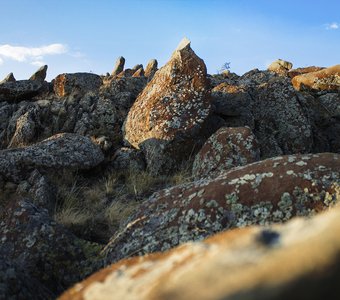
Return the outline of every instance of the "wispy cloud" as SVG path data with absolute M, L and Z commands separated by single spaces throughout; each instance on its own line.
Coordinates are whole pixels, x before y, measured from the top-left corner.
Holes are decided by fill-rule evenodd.
M 340 24 L 336 22 L 331 22 L 333 23 L 329 23 L 325 25 L 325 28 L 328 30 L 335 30 L 339 29 L 340 25 Z
M 30 47 L 14 46 L 6 44 L 4 45 L 0 45 L 0 63 L 7 59 L 13 60 L 19 62 L 28 62 L 36 66 L 44 64 L 43 60 L 45 56 L 52 55 L 57 55 L 66 53 L 68 50 L 66 45 L 55 43 L 57 44 L 52 44 L 44 46 L 38 47 Z
M 3 61 L 0 57 L 0 65 L 4 64 L 3 63 Z

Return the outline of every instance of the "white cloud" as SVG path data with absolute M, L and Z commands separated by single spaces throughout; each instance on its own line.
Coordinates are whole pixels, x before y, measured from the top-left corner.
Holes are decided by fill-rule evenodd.
M 326 29 L 329 30 L 334 30 L 339 29 L 340 26 L 339 23 L 334 22 L 332 23 L 326 24 Z
M 65 45 L 56 43 L 57 44 L 51 44 L 46 46 L 36 47 L 30 47 L 12 46 L 7 44 L 5 45 L 0 45 L 0 60 L 3 62 L 4 59 L 9 59 L 14 60 L 20 62 L 24 62 L 29 61 L 30 63 L 39 62 L 43 60 L 44 56 L 51 55 L 56 55 L 66 53 L 68 50 Z
M 3 63 L 3 61 L 0 57 L 0 65 L 4 64 Z
M 46 64 L 45 62 L 40 60 L 35 60 L 37 61 L 32 61 L 31 64 L 32 65 L 39 67 L 40 67 Z

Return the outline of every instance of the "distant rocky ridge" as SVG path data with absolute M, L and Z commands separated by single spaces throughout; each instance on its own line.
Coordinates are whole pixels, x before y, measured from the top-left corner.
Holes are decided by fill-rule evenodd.
M 333 208 L 340 199 L 340 66 L 296 68 L 289 62 L 279 59 L 263 71 L 255 69 L 240 76 L 231 72 L 209 76 L 203 60 L 195 54 L 188 39 L 183 39 L 166 64 L 158 69 L 157 59 L 150 60 L 145 69 L 141 63 L 130 69 L 125 69 L 125 57 L 119 57 L 111 73 L 106 75 L 87 73 L 60 74 L 51 82 L 46 81 L 47 66 L 43 66 L 27 80 L 16 80 L 12 72 L 0 84 L 0 298 L 54 299 L 72 285 L 101 268 L 112 265 L 73 287 L 60 299 L 238 299 L 282 299 L 296 291 L 300 299 L 313 299 L 323 293 L 334 296 L 338 288 L 334 282 L 339 279 L 338 238 L 326 230 L 337 227 L 338 208 Z M 118 230 L 107 233 L 113 237 L 102 245 L 95 243 L 91 236 L 74 231 L 53 220 L 61 189 L 57 179 L 74 175 L 95 182 L 109 171 L 118 174 L 144 174 L 157 178 L 176 174 L 185 164 L 190 171 L 189 182 L 165 188 L 156 185 L 149 192 L 154 194 L 138 204 L 137 209 L 122 221 Z M 273 281 L 270 274 L 278 265 L 281 258 L 287 261 L 298 261 L 294 272 L 284 271 Z M 313 284 L 312 293 L 304 292 L 300 283 Z M 305 250 L 306 260 L 299 260 L 295 249 Z M 262 262 L 251 266 L 243 254 Z M 256 271 L 263 272 L 263 285 L 255 278 Z M 325 262 L 319 259 L 323 249 L 330 255 Z M 300 219 L 281 225 L 295 217 L 312 217 L 309 221 Z M 116 202 L 104 197 L 100 201 L 109 205 Z M 327 281 L 331 290 L 324 291 L 323 284 Z M 94 203 L 93 215 L 97 213 L 98 203 Z M 303 237 L 299 230 L 308 225 Z M 324 248 L 317 249 L 318 237 Z M 322 273 L 320 269 L 329 270 L 329 276 Z M 329 248 L 325 243 L 334 243 L 334 248 Z M 215 264 L 223 261 L 223 269 Z M 228 273 L 236 275 L 234 282 Z M 177 275 L 174 265 L 180 266 Z M 111 188 L 108 181 L 103 188 Z M 254 277 L 245 278 L 246 272 Z M 70 190 L 75 191 L 76 181 Z M 123 260 L 138 255 L 142 257 Z M 313 263 L 306 263 L 309 256 Z

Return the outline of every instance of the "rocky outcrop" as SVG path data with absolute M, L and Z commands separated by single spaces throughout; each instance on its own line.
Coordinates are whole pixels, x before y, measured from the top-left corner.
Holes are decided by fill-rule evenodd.
M 10 73 L 1 81 L 0 80 L 0 84 L 8 82 L 15 82 L 16 80 L 12 72 Z
M 152 78 L 158 69 L 158 61 L 155 59 L 151 59 L 148 63 L 145 70 L 145 76 L 149 78 L 149 79 L 153 79 Z
M 274 72 L 281 75 L 286 75 L 289 70 L 292 69 L 293 64 L 291 62 L 285 61 L 281 59 L 279 59 L 275 61 L 268 66 L 268 70 L 272 72 Z
M 139 96 L 130 110 L 124 125 L 124 140 L 134 147 L 142 149 L 145 154 L 149 170 L 154 174 L 169 172 L 182 160 L 189 156 L 199 137 L 199 133 L 210 111 L 210 105 L 206 75 L 206 68 L 204 62 L 192 51 L 189 40 L 183 40 L 172 56 L 169 62 L 157 72 Z
M 292 78 L 296 76 L 308 73 L 320 71 L 321 70 L 326 68 L 322 67 L 310 66 L 311 67 L 306 67 L 293 69 L 289 70 L 288 75 L 291 79 Z
M 241 166 L 257 161 L 260 157 L 260 153 L 256 139 L 249 127 L 242 127 L 226 128 L 224 127 L 220 129 L 209 138 L 196 156 L 194 161 L 192 173 L 195 179 L 202 178 L 216 177 L 221 173 L 234 167 Z
M 105 248 L 104 252 L 108 264 L 126 257 L 158 251 L 163 251 L 188 241 L 199 240 L 222 230 L 258 224 L 263 225 L 286 221 L 295 215 L 302 216 L 312 215 L 334 204 L 339 198 L 340 155 L 325 153 L 310 155 L 295 155 L 272 158 L 245 166 L 232 169 L 211 180 L 206 179 L 164 190 L 156 193 L 140 207 L 138 212 L 126 223 Z
M 45 65 L 41 67 L 31 76 L 29 80 L 35 81 L 44 82 L 45 78 L 46 78 L 46 74 L 48 66 L 46 65 Z
M 27 172 L 31 170 L 38 169 L 43 171 L 61 169 L 65 168 L 70 169 L 87 169 L 96 166 L 104 159 L 104 155 L 98 146 L 96 145 L 87 137 L 74 134 L 65 133 L 63 134 L 58 134 L 41 142 L 28 147 L 0 151 L 0 174 L 4 177 L 16 181 L 26 176 Z
M 61 97 L 65 97 L 71 95 L 75 96 L 78 95 L 83 95 L 87 92 L 91 91 L 92 92 L 98 92 L 100 87 L 102 84 L 102 80 L 100 76 L 95 74 L 89 73 L 74 73 L 72 74 L 68 73 L 64 73 L 57 76 L 54 80 L 54 91 L 57 96 Z
M 111 74 L 112 76 L 116 76 L 121 73 L 124 69 L 125 62 L 125 58 L 121 56 L 116 60 L 116 62 L 115 66 Z
M 75 236 L 60 225 L 56 224 L 48 215 L 46 210 L 38 208 L 32 204 L 28 200 L 22 199 L 9 204 L 1 214 L 0 220 L 0 257 L 6 257 L 6 260 L 23 269 L 28 276 L 39 282 L 56 296 L 71 284 L 74 283 L 87 274 L 82 274 L 82 265 L 86 257 L 80 245 L 80 241 Z
M 265 228 L 257 226 L 220 233 L 202 242 L 188 243 L 171 251 L 124 260 L 97 273 L 72 288 L 63 295 L 59 300 L 88 300 L 105 299 L 106 295 L 110 295 L 110 299 L 202 299 L 221 299 L 232 300 L 241 299 L 264 300 L 301 299 L 307 300 L 330 299 L 336 299 L 340 292 L 339 284 L 340 276 L 340 239 L 338 233 L 340 229 L 340 207 L 309 219 L 297 218 L 283 225 L 278 225 Z
M 336 65 L 316 72 L 312 72 L 296 76 L 292 79 L 292 83 L 295 89 L 300 90 L 313 90 L 320 91 L 326 90 L 330 91 L 334 90 L 336 91 L 340 91 L 340 65 Z
M 28 100 L 37 95 L 41 92 L 44 86 L 41 82 L 37 81 L 25 80 L 19 80 L 17 81 L 8 81 L 0 84 L 0 101 L 17 102 L 23 100 Z
M 145 170 L 146 167 L 143 154 L 140 150 L 124 147 L 123 147 L 116 150 L 112 158 L 112 166 L 115 172 L 116 171 L 122 171 L 126 172 L 128 171 L 132 172 L 141 171 Z

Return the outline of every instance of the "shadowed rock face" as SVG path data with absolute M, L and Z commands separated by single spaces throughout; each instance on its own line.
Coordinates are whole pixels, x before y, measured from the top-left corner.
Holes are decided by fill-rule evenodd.
M 204 63 L 194 52 L 190 47 L 190 42 L 185 40 L 175 51 L 167 64 L 155 73 L 153 78 L 138 97 L 130 110 L 124 125 L 124 139 L 135 148 L 142 148 L 145 153 L 149 169 L 153 173 L 167 172 L 173 168 L 178 162 L 190 155 L 193 147 L 199 138 L 199 133 L 210 111 L 210 101 L 208 95 L 208 83 L 206 77 L 206 68 Z
M 6 257 L 7 261 L 12 262 L 21 269 L 25 270 L 26 275 L 43 284 L 47 290 L 52 291 L 54 295 L 58 294 L 70 285 L 78 280 L 83 276 L 81 264 L 85 260 L 85 256 L 76 237 L 60 225 L 54 222 L 48 215 L 46 210 L 38 208 L 28 201 L 23 199 L 10 203 L 1 214 L 0 219 L 0 257 Z
M 331 67 L 314 72 L 312 72 L 296 76 L 292 79 L 292 83 L 295 89 L 300 90 L 333 90 L 340 91 L 340 65 L 336 65 Z
M 228 300 L 249 299 L 255 300 L 312 299 L 336 299 L 340 292 L 339 284 L 340 276 L 340 239 L 338 233 L 340 229 L 340 208 L 338 207 L 309 219 L 296 218 L 282 225 L 276 225 L 265 228 L 256 226 L 228 231 L 214 235 L 202 242 L 188 243 L 169 251 L 121 261 L 96 273 L 84 281 L 76 285 L 59 298 L 62 300 L 137 299 L 210 299 L 224 299 Z
M 237 127 L 235 128 L 221 128 L 208 139 L 196 156 L 193 166 L 193 175 L 196 179 L 203 178 L 215 177 L 222 172 L 237 166 L 242 166 L 257 161 L 260 157 L 260 153 L 256 139 L 249 127 Z
M 8 81 L 0 84 L 0 101 L 17 102 L 21 100 L 24 100 L 29 99 L 39 94 L 39 93 L 43 88 L 43 82 L 27 80 L 19 80 L 17 81 Z
M 142 205 L 138 212 L 129 221 L 112 239 L 104 251 L 108 263 L 114 262 L 125 257 L 166 250 L 181 243 L 193 240 L 199 240 L 221 230 L 257 224 L 265 225 L 276 222 L 283 222 L 296 215 L 312 215 L 319 211 L 324 209 L 339 199 L 340 156 L 336 154 L 325 153 L 312 155 L 295 155 L 272 158 L 245 166 L 232 169 L 213 180 L 202 180 L 164 190 L 156 193 Z

